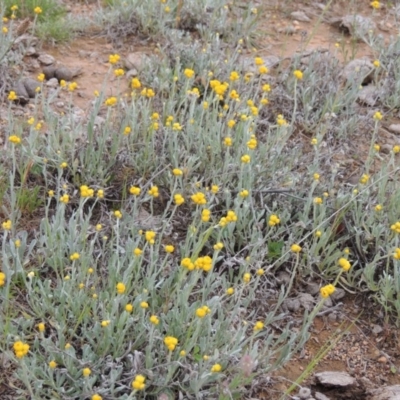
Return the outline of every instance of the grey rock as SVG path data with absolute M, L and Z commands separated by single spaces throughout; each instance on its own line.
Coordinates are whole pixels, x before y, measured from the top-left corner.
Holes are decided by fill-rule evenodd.
M 55 73 L 56 69 L 54 66 L 48 66 L 43 68 L 43 72 L 45 76 L 46 79 L 48 80 L 55 77 Z
M 46 85 L 47 87 L 56 88 L 58 87 L 58 80 L 56 78 L 53 78 L 49 79 L 46 83 Z
M 298 397 L 301 399 L 305 399 L 303 400 L 309 399 L 309 398 L 311 395 L 311 390 L 308 388 L 303 387 L 299 390 L 298 395 Z
M 14 44 L 15 45 L 23 44 L 25 46 L 36 46 L 38 42 L 39 41 L 37 37 L 27 34 L 23 34 L 15 39 Z
M 376 30 L 376 24 L 370 18 L 362 16 L 358 14 L 352 15 L 346 15 L 341 19 L 340 28 L 344 29 L 352 36 L 358 38 L 362 38 L 366 36 L 370 30 Z
M 330 400 L 330 398 L 323 394 L 319 392 L 315 392 L 315 394 L 314 395 L 316 400 Z
M 400 124 L 392 124 L 388 127 L 389 131 L 390 131 L 394 133 L 400 133 Z
M 383 328 L 381 326 L 377 325 L 373 325 L 372 332 L 376 335 L 377 335 L 382 332 L 383 332 Z
M 334 322 L 337 320 L 337 314 L 334 312 L 330 313 L 329 312 L 328 317 L 329 321 Z
M 309 282 L 311 283 L 307 283 L 306 288 L 306 292 L 309 293 L 314 296 L 314 295 L 318 294 L 320 289 L 320 285 L 319 284 L 314 282 Z
M 58 67 L 55 71 L 55 76 L 58 80 L 59 81 L 63 80 L 66 81 L 72 81 L 74 75 L 73 71 L 69 69 L 66 67 Z
M 368 392 L 370 396 L 370 397 L 367 398 L 370 400 L 400 400 L 400 385 L 393 385 L 391 386 L 381 387 L 381 388 L 370 390 Z
M 289 25 L 283 28 L 278 29 L 278 33 L 284 33 L 282 34 L 292 35 L 297 32 L 297 28 L 292 25 Z
M 360 102 L 360 103 L 365 104 L 369 106 L 374 106 L 379 98 L 379 92 L 375 86 L 373 85 L 367 85 L 362 88 L 359 92 L 357 98 Z
M 48 54 L 43 54 L 39 56 L 38 60 L 43 64 L 47 66 L 47 65 L 51 65 L 55 63 L 55 58 L 52 56 Z
M 359 84 L 365 84 L 369 83 L 372 78 L 374 67 L 372 63 L 368 59 L 362 58 L 360 59 L 355 59 L 351 61 L 347 64 L 342 72 L 342 76 L 349 81 L 355 81 Z
M 32 46 L 31 46 L 27 48 L 26 53 L 27 56 L 33 56 L 37 54 L 36 48 Z
M 345 290 L 341 288 L 336 288 L 334 293 L 331 296 L 332 299 L 334 300 L 338 300 L 342 299 L 345 295 Z
M 20 82 L 18 82 L 15 87 L 15 92 L 18 97 L 18 102 L 23 105 L 29 102 L 29 96 L 24 85 L 22 81 Z
M 296 12 L 292 12 L 290 15 L 292 19 L 303 22 L 309 22 L 311 21 L 309 17 L 302 11 L 294 11 Z
M 332 371 L 326 371 L 324 372 L 316 373 L 315 376 L 318 381 L 321 385 L 332 387 L 343 387 L 341 388 L 352 386 L 356 383 L 356 380 L 347 373 L 346 372 Z
M 307 310 L 311 310 L 314 306 L 315 302 L 314 297 L 309 293 L 300 293 L 298 297 L 297 298 L 303 308 Z
M 276 56 L 272 55 L 271 56 L 263 57 L 264 62 L 267 67 L 271 69 L 278 65 L 280 62 L 280 58 Z
M 289 311 L 295 312 L 299 310 L 301 305 L 298 299 L 288 299 L 285 301 L 285 305 Z
M 100 126 L 104 124 L 105 120 L 106 119 L 100 116 L 96 116 L 94 120 L 94 125 L 96 126 Z
M 30 78 L 24 78 L 22 82 L 25 88 L 27 93 L 30 98 L 34 98 L 36 95 L 37 94 L 36 89 L 41 86 L 39 82 L 37 80 Z
M 137 76 L 138 75 L 138 71 L 134 68 L 132 69 L 130 69 L 126 74 L 126 78 L 129 80 Z
M 58 108 L 64 108 L 65 104 L 64 102 L 60 101 L 61 102 L 57 102 L 56 105 Z
M 143 68 L 145 64 L 148 59 L 147 55 L 143 52 L 134 52 L 136 53 L 131 53 L 127 55 L 127 56 L 123 61 L 124 65 L 128 70 L 135 69 L 139 70 L 139 72 Z

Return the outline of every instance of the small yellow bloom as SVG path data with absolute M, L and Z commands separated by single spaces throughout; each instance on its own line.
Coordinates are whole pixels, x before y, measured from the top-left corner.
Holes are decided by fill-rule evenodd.
M 107 106 L 113 106 L 117 104 L 118 100 L 115 96 L 114 96 L 107 98 L 104 104 Z
M 63 88 L 67 86 L 67 82 L 64 80 L 60 80 L 60 86 Z
M 94 394 L 91 398 L 91 400 L 102 400 L 102 396 L 98 395 L 99 394 Z
M 219 189 L 220 188 L 216 185 L 212 185 L 211 188 L 211 192 L 214 194 L 218 193 Z
M 181 176 L 183 175 L 183 171 L 182 170 L 178 168 L 174 168 L 172 171 L 173 175 L 176 176 Z
M 120 56 L 117 54 L 113 54 L 109 55 L 109 63 L 111 64 L 115 64 L 120 60 Z
M 44 332 L 45 330 L 45 324 L 42 322 L 37 324 L 37 329 L 38 327 L 39 332 Z
M 380 66 L 380 61 L 378 60 L 374 60 L 373 65 L 377 68 L 381 67 Z
M 322 236 L 322 232 L 318 230 L 315 232 L 315 236 L 317 237 L 321 237 Z
M 395 145 L 393 148 L 393 153 L 396 154 L 400 152 L 400 147 L 399 145 Z
M 234 294 L 234 288 L 231 287 L 227 289 L 226 292 L 227 295 L 231 295 Z
M 232 119 L 228 121 L 227 124 L 229 128 L 233 128 L 236 124 L 235 120 L 232 120 Z
M 208 222 L 210 219 L 211 215 L 211 211 L 208 209 L 203 209 L 201 215 L 201 220 L 204 222 Z
M 123 294 L 125 292 L 126 288 L 125 284 L 121 282 L 119 282 L 118 284 L 117 282 L 116 289 L 118 294 Z
M 381 112 L 379 111 L 378 111 L 374 113 L 373 118 L 374 120 L 379 121 L 383 119 L 383 116 Z
M 149 305 L 147 302 L 143 301 L 140 303 L 140 307 L 144 309 L 146 309 L 150 306 Z
M 172 336 L 166 336 L 164 339 L 164 343 L 168 349 L 168 350 L 173 351 L 176 347 L 178 344 L 178 339 Z
M 148 194 L 153 197 L 158 197 L 159 195 L 158 187 L 157 186 L 153 186 L 149 189 Z
M 241 162 L 246 164 L 249 163 L 250 163 L 251 159 L 251 157 L 250 156 L 246 154 L 247 155 L 243 155 L 241 158 Z
M 70 343 L 66 343 L 64 347 L 65 350 L 67 350 L 71 348 L 72 347 Z
M 19 248 L 21 246 L 21 242 L 18 238 L 17 240 L 15 240 L 14 244 L 16 248 Z
M 15 354 L 17 358 L 23 358 L 29 351 L 30 346 L 28 344 L 24 343 L 21 341 L 16 341 L 13 346 L 13 349 Z
M 90 368 L 85 368 L 82 370 L 82 374 L 84 377 L 88 377 L 91 373 L 91 372 Z
M 268 225 L 271 226 L 275 226 L 280 223 L 280 220 L 278 216 L 274 214 L 269 217 Z
M 76 82 L 72 82 L 68 85 L 68 89 L 71 93 L 72 92 L 78 88 L 78 86 Z
M 214 364 L 211 369 L 211 372 L 216 373 L 221 371 L 222 370 L 222 366 L 219 364 Z
M 382 210 L 383 208 L 381 204 L 377 204 L 374 208 L 376 212 L 378 212 Z
M 142 375 L 136 375 L 134 379 L 134 380 L 131 385 L 132 385 L 132 389 L 137 390 L 144 390 L 145 388 L 145 382 L 146 378 Z
M 214 250 L 218 251 L 222 250 L 224 246 L 222 242 L 218 242 L 213 246 Z
M 360 177 L 360 182 L 361 184 L 365 184 L 368 183 L 368 182 L 370 178 L 371 177 L 367 174 L 363 174 L 361 178 Z
M 12 223 L 10 219 L 7 220 L 2 223 L 2 228 L 7 231 L 10 231 L 12 227 Z
M 229 137 L 225 137 L 224 140 L 224 145 L 228 147 L 232 146 L 232 139 Z
M 249 196 L 249 191 L 244 189 L 245 190 L 240 191 L 239 194 L 240 197 L 245 198 Z
M 189 69 L 188 68 L 184 70 L 184 74 L 188 79 L 192 78 L 195 72 L 193 71 L 195 70 Z
M 65 194 L 61 196 L 59 200 L 63 203 L 66 204 L 69 202 L 69 195 L 67 194 Z
M 128 136 L 131 132 L 132 131 L 131 127 L 127 126 L 124 128 L 123 134 L 126 136 Z
M 323 203 L 323 201 L 321 197 L 317 197 L 313 199 L 314 203 L 315 204 L 319 205 Z
M 13 101 L 17 100 L 18 98 L 18 97 L 15 92 L 16 91 L 10 91 L 9 95 L 8 96 L 8 100 Z
M 116 209 L 113 213 L 114 215 L 117 219 L 121 219 L 122 218 L 122 214 L 121 211 L 117 210 Z
M 257 270 L 256 273 L 259 277 L 260 276 L 264 275 L 265 271 L 261 268 Z
M 318 142 L 317 138 L 313 138 L 311 141 L 312 146 L 313 145 L 317 145 L 318 143 Z
M 45 75 L 44 73 L 40 73 L 37 78 L 40 82 L 43 82 L 45 79 Z
M 400 258 L 400 248 L 396 248 L 395 251 L 394 255 L 393 253 L 393 258 L 397 260 L 399 260 Z
M 266 74 L 270 71 L 268 69 L 265 65 L 261 65 L 263 66 L 260 66 L 258 70 L 260 74 Z
M 178 206 L 182 205 L 185 201 L 185 200 L 181 194 L 175 194 L 174 197 L 174 201 L 177 206 Z
M 247 143 L 247 147 L 252 150 L 256 149 L 257 145 L 257 140 L 254 135 Z
M 249 273 L 244 273 L 243 277 L 243 281 L 246 283 L 249 283 L 251 279 L 251 274 Z
M 135 186 L 131 186 L 129 190 L 130 194 L 135 195 L 133 196 L 137 196 L 140 195 L 141 191 L 141 189 L 139 187 Z
M 303 72 L 299 70 L 295 70 L 293 73 L 294 77 L 299 80 L 303 79 Z
M 156 315 L 152 315 L 149 319 L 152 324 L 157 325 L 159 324 L 159 319 Z
M 114 74 L 116 77 L 120 77 L 124 75 L 125 74 L 124 70 L 120 68 L 121 69 L 118 69 L 114 70 Z
M 320 293 L 322 298 L 326 298 L 328 297 L 335 292 L 335 286 L 331 285 L 333 284 L 328 284 L 320 289 Z
M 179 354 L 181 357 L 187 356 L 186 355 L 186 351 L 185 350 L 181 350 Z
M 376 0 L 375 0 L 370 3 L 371 7 L 375 9 L 379 9 L 380 7 L 380 2 Z
M 37 6 L 37 7 L 34 8 L 34 13 L 37 14 L 41 14 L 42 13 L 42 9 L 41 8 Z
M 175 249 L 173 245 L 166 245 L 164 248 L 167 253 L 173 253 Z
M 151 231 L 146 231 L 145 234 L 145 238 L 148 243 L 152 245 L 156 242 L 155 241 L 156 233 L 155 232 L 150 230 Z
M 257 321 L 255 324 L 254 328 L 253 329 L 254 331 L 258 331 L 263 329 L 264 327 L 264 323 L 260 321 Z
M 320 177 L 320 174 L 316 173 L 313 174 L 313 178 L 315 181 L 319 181 Z
M 302 249 L 298 244 L 293 244 L 291 247 L 291 251 L 295 253 L 299 253 Z
M 104 320 L 101 322 L 101 326 L 103 327 L 107 327 L 111 322 L 110 320 Z
M 197 192 L 191 196 L 191 199 L 195 204 L 200 205 L 205 205 L 207 202 L 206 196 L 201 192 Z
M 131 313 L 133 310 L 133 305 L 131 304 L 126 304 L 125 307 L 125 311 L 128 311 L 126 312 Z
M 51 369 L 55 369 L 57 367 L 57 363 L 53 360 L 49 362 L 49 366 Z
M 80 258 L 80 254 L 76 252 L 74 252 L 74 253 L 70 255 L 70 260 L 73 261 L 78 260 Z
M 144 252 L 139 248 L 135 248 L 133 251 L 133 254 L 138 257 L 139 256 Z
M 350 262 L 346 259 L 344 258 L 340 258 L 338 262 L 338 263 L 344 271 L 348 271 L 351 267 L 351 266 Z
M 11 135 L 8 140 L 12 143 L 15 144 L 20 144 L 21 142 L 21 138 L 15 135 Z

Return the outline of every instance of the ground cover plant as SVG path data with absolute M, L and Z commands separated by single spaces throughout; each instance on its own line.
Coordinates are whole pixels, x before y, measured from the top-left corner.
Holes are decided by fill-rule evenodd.
M 399 241 L 400 225 L 398 209 L 400 190 L 397 180 L 400 145 L 382 153 L 378 135 L 382 123 L 396 112 L 400 90 L 395 84 L 400 65 L 394 61 L 400 41 L 396 36 L 387 46 L 371 34 L 368 39 L 377 56 L 368 75 L 382 93 L 374 107 L 361 107 L 357 99 L 365 77 L 355 73 L 349 80 L 339 80 L 340 68 L 337 59 L 311 53 L 306 63 L 296 56 L 274 70 L 253 46 L 259 10 L 252 4 L 236 6 L 227 2 L 187 1 L 109 1 L 94 18 L 112 42 L 128 33 L 164 39 L 139 75 L 126 81 L 122 55 L 110 52 L 103 87 L 95 88 L 86 118 L 76 118 L 73 97 L 80 84 L 61 80 L 55 91 L 50 91 L 41 72 L 36 78 L 38 90 L 27 115 L 14 112 L 20 99 L 4 74 L 6 112 L 0 180 L 1 253 L 0 276 L 0 346 L 4 368 L 15 389 L 14 398 L 53 399 L 219 398 L 224 399 L 251 397 L 267 381 L 268 375 L 289 361 L 307 341 L 312 320 L 338 290 L 368 294 L 382 310 L 385 322 L 394 322 L 400 314 Z M 362 133 L 368 149 L 354 183 L 344 183 L 342 167 L 326 160 L 330 149 Z M 16 63 L 18 51 L 10 52 L 15 36 L 13 13 L 22 8 L 2 2 L 0 68 L 7 70 Z M 311 281 L 320 286 L 311 308 L 294 316 L 283 305 L 292 293 Z M 52 101 L 61 94 L 69 101 L 66 113 L 55 112 Z M 30 12 L 34 22 L 47 11 L 35 5 Z M 114 96 L 106 95 L 106 87 L 116 80 Z M 300 133 L 308 137 L 306 146 L 296 139 Z

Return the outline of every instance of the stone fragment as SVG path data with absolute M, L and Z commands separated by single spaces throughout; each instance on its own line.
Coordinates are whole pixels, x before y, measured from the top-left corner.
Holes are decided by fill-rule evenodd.
M 134 69 L 139 70 L 143 69 L 144 65 L 148 58 L 146 54 L 142 52 L 134 52 L 136 53 L 131 53 L 127 55 L 127 56 L 123 61 L 125 68 L 129 70 Z
M 46 86 L 49 87 L 53 88 L 57 88 L 59 84 L 57 79 L 56 78 L 52 78 L 50 79 L 46 82 Z
M 390 131 L 394 133 L 399 133 L 400 135 L 400 124 L 392 124 L 388 127 L 389 131 Z
M 40 82 L 34 79 L 30 78 L 26 78 L 22 80 L 22 82 L 25 88 L 27 93 L 30 98 L 34 98 L 36 96 L 37 92 L 37 88 L 41 86 Z
M 54 66 L 48 66 L 43 68 L 43 72 L 45 76 L 46 80 L 48 80 L 55 77 L 55 73 L 56 69 Z
M 309 17 L 307 16 L 305 12 L 301 11 L 294 11 L 296 12 L 292 12 L 290 15 L 292 19 L 303 22 L 309 22 L 311 21 Z
M 51 65 L 55 63 L 55 58 L 52 56 L 48 54 L 41 54 L 38 59 L 41 63 L 47 66 L 47 65 Z
M 325 372 L 316 373 L 315 376 L 317 380 L 321 385 L 331 387 L 343 387 L 341 388 L 352 386 L 356 383 L 356 380 L 347 373 L 338 371 L 323 371 Z
M 365 58 L 355 59 L 351 61 L 347 64 L 342 72 L 342 76 L 349 81 L 355 81 L 359 84 L 366 84 L 371 81 L 374 69 L 373 64 L 369 60 Z
M 382 387 L 375 389 L 369 390 L 368 393 L 370 395 L 367 400 L 400 400 L 400 385 L 393 385 L 391 386 Z

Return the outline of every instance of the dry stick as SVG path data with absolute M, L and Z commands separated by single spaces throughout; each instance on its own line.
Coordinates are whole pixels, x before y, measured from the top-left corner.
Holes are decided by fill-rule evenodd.
M 180 19 L 181 21 L 180 15 L 184 0 L 178 0 L 177 12 L 176 17 L 175 24 L 175 28 L 178 29 L 180 24 Z

